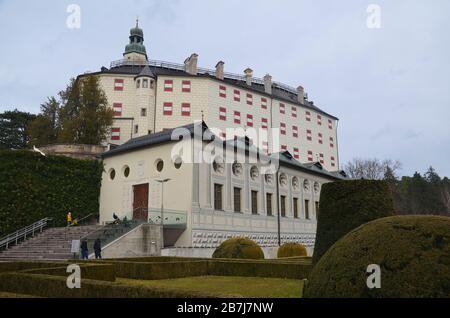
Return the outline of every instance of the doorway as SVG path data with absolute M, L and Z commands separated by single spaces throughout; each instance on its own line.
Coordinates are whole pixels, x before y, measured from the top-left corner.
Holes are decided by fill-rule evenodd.
M 146 184 L 134 185 L 133 188 L 133 219 L 140 220 L 147 222 L 148 220 L 148 207 L 149 199 L 148 201 L 149 193 L 149 185 L 147 182 Z

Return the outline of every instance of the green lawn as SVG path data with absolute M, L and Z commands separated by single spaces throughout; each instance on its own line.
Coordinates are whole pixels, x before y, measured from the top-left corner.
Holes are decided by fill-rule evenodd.
M 12 293 L 0 291 L 0 298 L 39 298 L 39 297 L 31 295 L 27 295 Z
M 193 277 L 159 280 L 135 280 L 131 279 L 117 278 L 116 282 L 120 284 L 135 285 L 140 285 L 149 287 L 174 288 L 193 290 L 206 292 L 217 293 L 232 295 L 239 295 L 244 297 L 265 298 L 301 298 L 303 287 L 303 280 L 272 278 L 246 277 L 214 276 L 201 276 L 199 277 Z

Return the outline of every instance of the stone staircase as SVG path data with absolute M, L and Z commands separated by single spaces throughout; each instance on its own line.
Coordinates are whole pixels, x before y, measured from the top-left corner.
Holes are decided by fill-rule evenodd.
M 72 259 L 73 255 L 71 252 L 71 244 L 72 240 L 77 240 L 101 228 L 102 226 L 93 225 L 95 226 L 81 226 L 57 228 L 50 228 L 45 230 L 41 233 L 17 245 L 13 246 L 6 250 L 0 252 L 0 261 L 23 260 L 63 260 Z

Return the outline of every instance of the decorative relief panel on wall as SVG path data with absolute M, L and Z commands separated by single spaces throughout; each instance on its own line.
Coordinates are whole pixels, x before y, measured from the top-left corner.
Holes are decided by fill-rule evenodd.
M 262 247 L 278 246 L 278 238 L 276 233 L 256 233 L 250 232 L 246 233 L 238 232 L 217 232 L 193 231 L 193 248 L 216 248 L 224 241 L 231 238 L 243 236 L 253 240 Z M 281 236 L 282 242 L 293 242 L 300 243 L 308 247 L 313 247 L 315 240 L 315 234 L 306 234 L 282 234 Z

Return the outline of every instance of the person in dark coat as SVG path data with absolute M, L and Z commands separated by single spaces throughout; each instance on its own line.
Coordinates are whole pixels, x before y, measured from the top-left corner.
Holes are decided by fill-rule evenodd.
M 98 238 L 97 238 L 94 243 L 94 247 L 95 257 L 96 259 L 100 259 L 102 258 L 101 255 L 101 240 Z
M 88 253 L 88 245 L 86 240 L 83 240 L 81 243 L 81 253 L 82 259 L 88 259 L 89 254 Z

